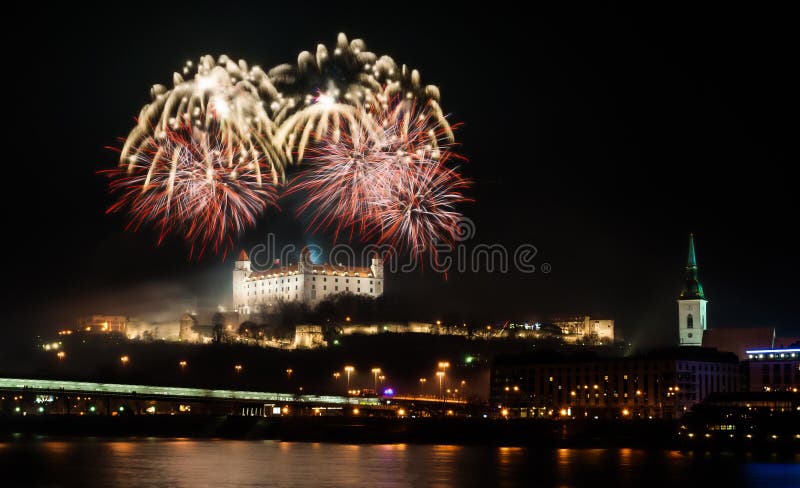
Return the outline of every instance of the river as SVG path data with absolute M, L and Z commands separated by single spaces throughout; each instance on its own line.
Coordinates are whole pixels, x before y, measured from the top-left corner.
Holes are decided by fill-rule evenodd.
M 717 486 L 725 488 L 759 486 L 778 488 L 800 486 L 800 455 L 761 456 L 630 449 L 542 449 L 439 445 L 358 445 L 256 441 L 167 439 L 39 439 L 0 441 L 0 486 L 49 487 L 249 487 L 264 486 L 287 487 L 502 487 L 596 487 Z

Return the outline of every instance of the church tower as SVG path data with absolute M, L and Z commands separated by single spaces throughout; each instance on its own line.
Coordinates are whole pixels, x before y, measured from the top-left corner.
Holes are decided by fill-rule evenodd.
M 695 252 L 694 237 L 691 233 L 689 239 L 688 255 L 685 273 L 685 281 L 678 302 L 679 334 L 680 346 L 701 346 L 704 332 L 707 328 L 707 303 L 702 286 L 698 279 L 698 269 Z

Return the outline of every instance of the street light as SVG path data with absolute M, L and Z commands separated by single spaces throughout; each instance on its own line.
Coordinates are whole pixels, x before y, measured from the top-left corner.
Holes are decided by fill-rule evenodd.
M 424 396 L 424 386 L 427 380 L 425 379 L 427 378 L 421 378 L 419 379 L 420 385 L 420 396 Z
M 437 376 L 441 377 L 440 378 L 440 395 L 442 394 L 441 389 L 442 391 L 442 385 L 443 381 L 445 381 L 446 370 L 450 367 L 450 365 L 449 361 L 442 361 L 438 362 L 438 367 L 443 371 L 437 372 Z M 446 399 L 445 397 L 445 401 L 446 403 Z M 441 373 L 441 375 L 438 374 Z
M 374 390 L 377 395 L 377 388 L 378 376 L 381 372 L 381 368 L 377 367 L 375 367 L 371 369 L 372 374 L 373 372 L 374 380 Z
M 342 374 L 338 372 L 334 372 L 333 375 L 335 381 L 338 381 L 341 375 Z
M 61 360 L 65 357 L 65 352 L 63 351 L 59 351 L 57 354 L 58 359 Z
M 350 378 L 351 374 L 354 370 L 354 367 L 349 365 L 344 367 L 344 371 L 346 372 L 347 380 L 347 388 L 349 392 L 350 384 Z
M 129 357 L 126 355 L 120 357 L 120 360 L 124 367 L 129 361 Z
M 438 371 L 436 374 L 439 380 L 439 395 L 443 397 L 443 379 L 445 375 L 444 371 Z
M 240 364 L 236 364 L 234 367 L 235 370 L 237 374 L 240 374 L 242 370 L 242 365 Z
M 290 379 L 293 372 L 293 369 L 291 368 L 287 368 L 286 370 L 287 378 Z
M 183 360 L 179 361 L 179 363 L 180 369 L 185 369 L 187 365 L 187 361 Z

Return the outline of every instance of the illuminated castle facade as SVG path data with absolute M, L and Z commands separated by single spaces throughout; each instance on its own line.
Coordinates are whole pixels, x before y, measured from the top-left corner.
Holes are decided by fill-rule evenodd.
M 262 271 L 252 271 L 249 257 L 245 251 L 241 251 L 234 264 L 233 277 L 233 309 L 245 316 L 274 306 L 279 302 L 298 301 L 313 307 L 321 301 L 336 294 L 347 293 L 377 298 L 384 293 L 384 264 L 382 259 L 373 256 L 370 267 L 353 267 L 333 266 L 329 264 L 318 265 L 311 263 L 308 251 L 304 249 L 298 263 L 283 266 Z

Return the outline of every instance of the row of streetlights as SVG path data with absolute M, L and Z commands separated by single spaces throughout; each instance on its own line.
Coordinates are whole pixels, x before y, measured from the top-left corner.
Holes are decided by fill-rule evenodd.
M 373 376 L 373 384 L 375 393 L 377 394 L 379 381 L 381 382 L 385 380 L 385 375 L 380 367 L 374 367 L 370 370 Z M 355 372 L 355 367 L 351 365 L 344 365 L 343 370 L 346 376 L 346 384 L 348 395 L 351 391 L 350 386 L 351 379 L 351 375 Z M 338 371 L 335 371 L 333 374 L 334 381 L 338 381 L 342 374 Z
M 449 361 L 441 361 L 437 363 L 438 369 L 435 374 L 438 380 L 439 386 L 439 396 L 446 400 L 446 392 L 448 395 L 451 391 L 447 386 L 447 369 L 451 367 Z M 425 396 L 425 386 L 428 380 L 429 379 L 423 377 L 419 379 L 420 390 L 419 392 L 420 396 Z M 461 380 L 460 384 L 462 395 L 466 384 L 466 380 Z M 459 389 L 455 389 L 454 392 L 458 393 Z

